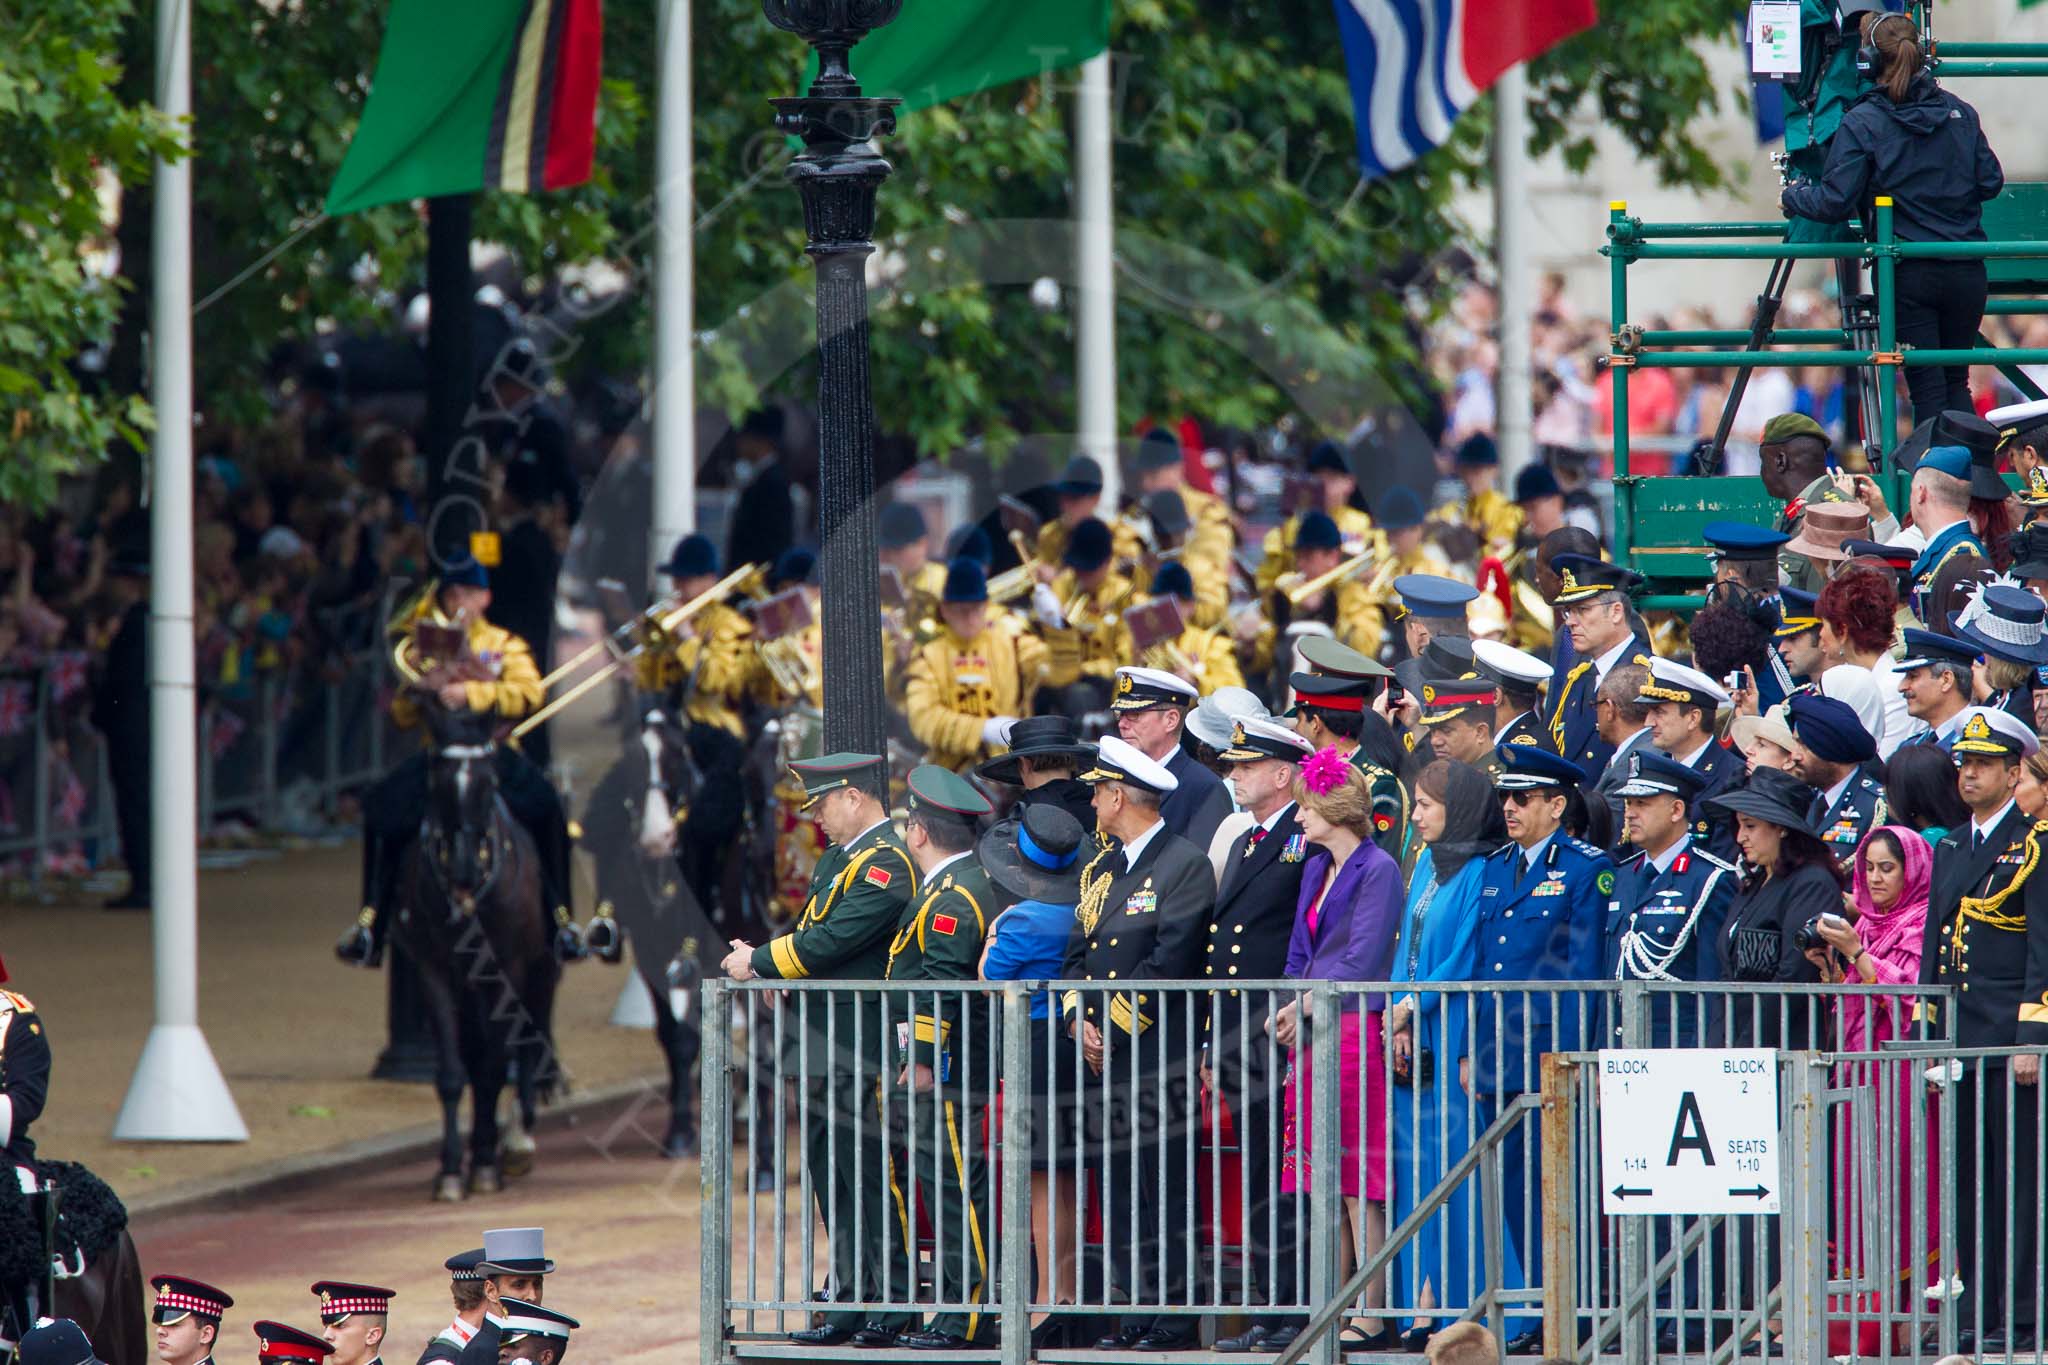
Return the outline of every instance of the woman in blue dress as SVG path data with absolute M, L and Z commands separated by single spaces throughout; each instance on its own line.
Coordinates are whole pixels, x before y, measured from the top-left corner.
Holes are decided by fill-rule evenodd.
M 1483 858 L 1507 840 L 1500 809 L 1487 773 L 1471 765 L 1442 759 L 1427 766 L 1417 779 L 1413 815 L 1415 833 L 1425 845 L 1413 869 L 1390 978 L 1393 982 L 1470 981 L 1476 974 L 1478 901 Z M 1475 1110 L 1456 1080 L 1459 1041 L 1467 1024 L 1467 995 L 1419 991 L 1394 997 L 1386 1022 L 1393 1068 L 1393 1223 L 1398 1226 L 1470 1146 Z M 1467 1182 L 1398 1256 L 1394 1288 L 1397 1303 L 1446 1309 L 1448 1322 L 1471 1303 L 1484 1284 L 1483 1249 L 1478 1237 L 1477 1177 Z M 1512 1245 L 1502 1238 L 1503 1289 L 1525 1284 Z M 1417 1318 L 1404 1345 L 1419 1353 L 1430 1332 L 1429 1319 Z

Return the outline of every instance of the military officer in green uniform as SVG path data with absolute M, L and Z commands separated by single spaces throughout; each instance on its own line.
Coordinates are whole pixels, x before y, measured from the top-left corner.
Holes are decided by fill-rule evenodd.
M 907 1214 L 882 1137 L 880 1102 L 884 1017 L 875 991 L 836 990 L 829 996 L 791 1003 L 806 1027 L 790 1031 L 805 1042 L 800 1063 L 808 1090 L 806 1160 L 819 1211 L 831 1242 L 835 1284 L 841 1297 L 867 1302 L 908 1302 L 912 1289 Z M 790 764 L 820 829 L 832 840 L 814 869 L 808 900 L 794 930 L 757 947 L 736 939 L 721 966 L 729 978 L 874 982 L 886 976 L 893 932 L 916 897 L 920 877 L 889 818 L 883 795 L 889 790 L 886 763 L 874 755 L 839 753 Z M 821 1313 L 820 1325 L 790 1334 L 797 1344 L 837 1346 L 863 1332 L 891 1344 L 910 1317 L 847 1311 Z M 855 1245 L 856 1207 L 862 1245 Z M 856 1131 L 856 1105 L 866 1110 Z
M 993 1232 L 984 1149 L 971 1127 L 972 1117 L 991 1089 L 994 1034 L 985 997 L 962 996 L 950 983 L 977 979 L 980 953 L 998 899 L 975 853 L 979 819 L 993 813 L 989 801 L 966 780 L 941 766 L 923 765 L 908 775 L 905 841 L 919 872 L 921 893 L 906 907 L 888 950 L 888 980 L 941 983 L 935 992 L 890 995 L 895 1080 L 902 1098 L 888 1104 L 892 1114 L 908 1113 L 911 1133 L 906 1184 L 915 1180 L 932 1222 L 938 1302 L 973 1305 L 987 1300 Z M 926 1350 L 986 1349 L 994 1344 L 995 1321 L 985 1312 L 936 1312 L 927 1328 L 902 1334 L 897 1345 Z

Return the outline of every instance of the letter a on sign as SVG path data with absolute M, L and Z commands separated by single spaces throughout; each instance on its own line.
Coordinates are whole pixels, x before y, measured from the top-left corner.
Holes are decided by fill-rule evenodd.
M 1706 1132 L 1702 1114 L 1695 1092 L 1688 1090 L 1682 1094 L 1666 1162 L 1666 1166 L 1677 1166 L 1680 1152 L 1687 1149 L 1696 1150 L 1708 1167 L 1715 1164 L 1713 1149 Z

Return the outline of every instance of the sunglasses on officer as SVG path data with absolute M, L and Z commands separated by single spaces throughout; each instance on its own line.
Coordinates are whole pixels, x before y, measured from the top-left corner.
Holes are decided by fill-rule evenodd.
M 1524 806 L 1538 800 L 1545 800 L 1563 795 L 1559 789 L 1546 787 L 1540 788 L 1499 791 L 1495 794 L 1502 805 Z

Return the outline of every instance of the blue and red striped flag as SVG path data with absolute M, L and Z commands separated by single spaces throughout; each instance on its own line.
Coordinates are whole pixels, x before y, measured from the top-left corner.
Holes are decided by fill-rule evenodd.
M 1333 0 L 1347 62 L 1356 118 L 1358 151 L 1362 174 L 1371 178 L 1397 171 L 1448 139 L 1451 124 L 1505 71 L 1596 23 L 1596 0 Z

